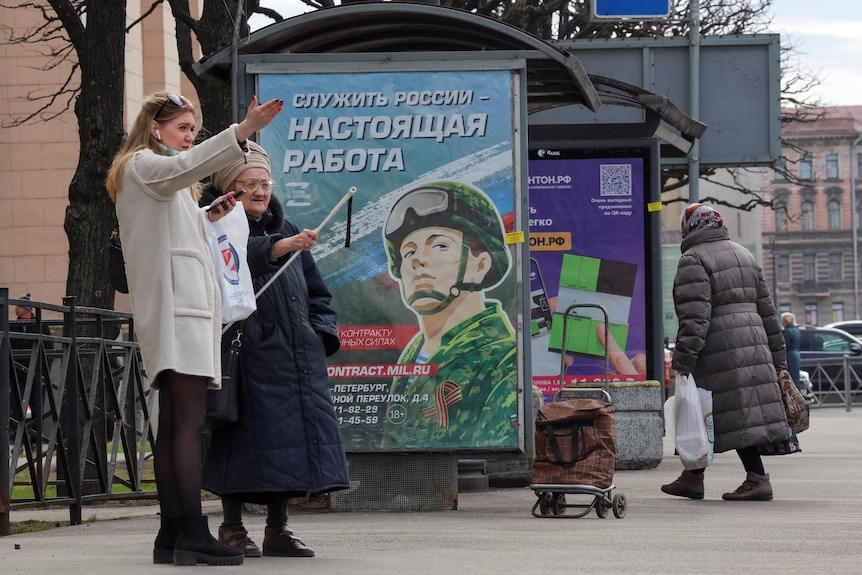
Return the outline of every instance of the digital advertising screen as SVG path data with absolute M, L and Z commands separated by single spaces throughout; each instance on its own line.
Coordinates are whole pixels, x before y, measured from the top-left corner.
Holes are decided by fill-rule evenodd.
M 622 145 L 603 148 L 601 142 L 595 142 L 592 147 L 555 142 L 531 143 L 529 157 L 530 332 L 533 384 L 540 387 L 547 401 L 564 385 L 611 381 L 640 381 L 648 379 L 647 354 L 651 321 L 648 300 L 649 283 L 653 265 L 648 243 L 649 227 L 648 209 L 654 150 L 650 146 Z

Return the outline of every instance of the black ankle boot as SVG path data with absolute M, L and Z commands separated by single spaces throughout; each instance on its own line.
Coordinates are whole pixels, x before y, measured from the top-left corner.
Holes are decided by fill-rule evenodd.
M 178 517 L 166 517 L 161 515 L 161 526 L 154 543 L 153 558 L 153 563 L 158 564 L 169 564 L 174 562 L 173 555 L 176 539 L 180 530 L 180 523 Z
M 209 530 L 206 516 L 200 517 L 180 517 L 180 524 L 181 530 L 174 544 L 173 563 L 177 565 L 195 565 L 199 563 L 204 563 L 210 565 L 242 565 L 244 557 L 242 552 L 219 543 L 212 535 Z

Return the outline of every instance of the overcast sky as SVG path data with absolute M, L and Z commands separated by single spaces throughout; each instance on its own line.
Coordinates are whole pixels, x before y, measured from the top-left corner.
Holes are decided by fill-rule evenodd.
M 772 32 L 780 33 L 782 46 L 793 45 L 798 53 L 795 57 L 801 65 L 821 75 L 822 85 L 816 90 L 826 105 L 862 105 L 862 0 L 776 0 L 773 5 L 773 15 Z
M 816 91 L 824 105 L 862 105 L 862 0 L 774 0 L 772 13 L 773 21 L 770 32 L 782 34 L 781 46 L 794 46 L 797 52 L 792 58 L 803 68 L 818 74 L 822 82 Z M 263 0 L 262 4 L 279 11 L 285 18 L 311 10 L 299 0 Z M 252 19 L 253 27 L 272 23 L 267 19 Z

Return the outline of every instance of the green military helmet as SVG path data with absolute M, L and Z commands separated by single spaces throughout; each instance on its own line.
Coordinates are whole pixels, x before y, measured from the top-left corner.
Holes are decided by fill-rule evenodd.
M 492 263 L 491 268 L 479 285 L 457 285 L 457 289 L 485 289 L 495 286 L 507 275 L 510 265 L 510 254 L 505 242 L 503 224 L 497 209 L 484 192 L 468 184 L 451 181 L 436 181 L 412 189 L 399 198 L 392 207 L 383 229 L 392 277 L 400 279 L 400 246 L 406 236 L 415 230 L 427 227 L 444 227 L 461 231 L 466 238 L 474 238 L 491 257 Z

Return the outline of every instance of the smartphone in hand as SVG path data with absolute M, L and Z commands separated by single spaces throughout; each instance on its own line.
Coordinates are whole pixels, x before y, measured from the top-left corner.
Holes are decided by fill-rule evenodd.
M 226 204 L 226 200 L 222 200 L 222 201 L 206 208 L 205 212 L 209 212 L 213 209 L 219 210 Z M 231 196 L 235 199 L 237 199 L 245 193 L 245 189 L 241 189 L 231 193 Z

